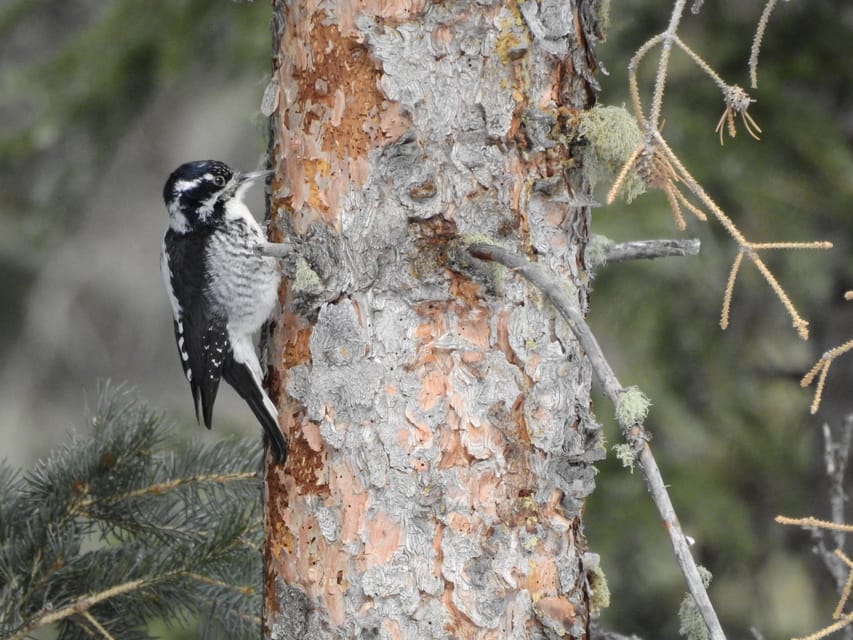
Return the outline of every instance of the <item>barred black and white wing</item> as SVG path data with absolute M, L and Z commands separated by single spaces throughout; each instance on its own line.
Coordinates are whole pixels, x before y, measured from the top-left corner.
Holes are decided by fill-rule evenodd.
M 175 337 L 184 373 L 190 384 L 197 418 L 208 428 L 212 427 L 213 408 L 226 357 L 230 352 L 225 320 L 213 312 L 204 296 L 204 256 L 205 238 L 198 235 L 180 235 L 169 229 L 164 239 L 161 260 L 161 269 L 171 305 L 173 314 Z

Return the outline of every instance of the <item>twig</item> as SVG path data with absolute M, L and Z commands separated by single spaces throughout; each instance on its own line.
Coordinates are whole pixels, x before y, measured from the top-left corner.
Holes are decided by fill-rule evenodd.
M 731 303 L 735 283 L 738 272 L 741 265 L 744 253 L 743 251 L 739 251 L 733 262 L 727 282 L 724 295 L 720 322 L 720 326 L 723 330 L 727 329 L 729 322 Z
M 587 355 L 592 368 L 606 395 L 615 406 L 625 391 L 605 357 L 597 341 L 578 308 L 558 279 L 522 256 L 493 245 L 483 244 L 472 244 L 468 250 L 474 257 L 499 263 L 521 275 L 542 292 L 564 318 Z M 649 445 L 644 428 L 641 424 L 637 424 L 626 435 L 631 443 L 639 448 L 637 459 L 646 478 L 650 493 L 667 529 L 677 562 L 685 578 L 689 590 L 694 599 L 713 640 L 723 640 L 725 636 L 689 548 L 689 544 L 682 530 L 664 482 Z
M 104 503 L 112 503 L 148 495 L 159 495 L 185 485 L 193 484 L 212 483 L 222 484 L 230 482 L 249 480 L 257 477 L 256 472 L 235 472 L 222 474 L 207 474 L 178 478 L 162 483 L 157 483 L 130 491 L 126 493 L 99 498 L 87 498 L 75 503 L 76 511 L 81 512 L 95 504 Z
M 605 257 L 608 263 L 614 263 L 640 259 L 653 259 L 663 257 L 694 256 L 699 254 L 701 243 L 698 238 L 691 239 L 663 239 L 631 241 L 622 243 L 615 243 L 607 245 L 604 250 Z
M 86 611 L 82 614 L 93 627 L 107 640 L 116 640 L 92 615 L 89 611 Z
M 629 62 L 628 68 L 629 72 L 629 91 L 631 98 L 635 116 L 642 129 L 646 127 L 646 122 L 638 85 L 637 75 L 636 72 L 640 62 L 647 53 L 663 39 L 664 34 L 659 34 L 649 40 L 637 50 Z
M 648 121 L 649 126 L 657 130 L 660 123 L 660 116 L 667 75 L 667 69 L 672 47 L 685 6 L 687 0 L 675 0 L 668 27 L 663 34 L 663 41 L 655 82 L 650 114 Z
M 706 207 L 733 238 L 764 277 L 791 317 L 793 326 L 803 340 L 808 339 L 808 322 L 802 318 L 782 287 L 758 255 L 760 249 L 795 249 L 830 248 L 831 243 L 750 243 L 730 218 L 710 197 L 677 157 L 661 134 L 661 113 L 668 72 L 668 66 L 673 45 L 679 48 L 707 74 L 723 93 L 725 108 L 716 128 L 723 143 L 723 132 L 727 129 L 731 137 L 736 135 L 735 118 L 739 113 L 748 133 L 758 140 L 761 129 L 747 110 L 754 100 L 739 86 L 727 84 L 700 55 L 679 38 L 677 32 L 685 7 L 685 0 L 675 0 L 666 30 L 649 39 L 633 55 L 628 66 L 629 92 L 638 126 L 645 132 L 645 139 L 635 147 L 621 168 L 607 196 L 607 204 L 612 203 L 628 176 L 634 172 L 646 185 L 664 191 L 678 227 L 684 231 L 686 226 L 681 207 L 686 207 L 701 220 L 707 219 L 704 211 L 692 204 L 676 184 L 680 182 Z M 641 61 L 659 43 L 661 47 L 655 77 L 651 105 L 646 118 L 640 94 L 637 73 Z M 755 84 L 758 51 L 769 15 L 776 0 L 767 0 L 753 44 L 753 55 L 749 63 Z M 728 325 L 733 284 L 743 258 L 743 252 L 737 258 L 731 270 L 721 317 L 721 327 L 725 329 Z M 825 367 L 821 373 L 820 385 L 824 381 L 826 373 Z M 693 9 L 697 11 L 702 2 L 694 2 Z M 813 408 L 819 403 L 820 387 Z
M 704 71 L 721 90 L 725 92 L 729 86 L 702 58 L 677 36 L 673 36 L 675 43 Z
M 293 248 L 291 244 L 286 242 L 282 243 L 264 242 L 266 243 L 260 243 L 253 248 L 256 254 L 269 257 L 282 258 L 293 252 Z
M 820 519 L 810 516 L 799 518 L 794 518 L 780 515 L 775 518 L 776 523 L 788 525 L 796 525 L 805 528 L 821 528 L 834 531 L 853 532 L 853 524 L 838 523 Z
M 757 75 L 758 60 L 760 48 L 762 43 L 764 34 L 771 14 L 776 4 L 776 0 L 768 0 L 760 17 L 752 44 L 751 51 L 748 63 L 751 85 L 751 89 L 757 89 L 758 80 Z
M 794 638 L 793 640 L 819 640 L 847 626 L 851 622 L 853 622 L 853 613 L 850 613 L 836 622 L 812 634 L 798 638 Z
M 119 584 L 102 591 L 80 598 L 71 604 L 54 611 L 48 611 L 31 620 L 14 635 L 9 636 L 6 640 L 21 640 L 30 635 L 32 631 L 41 627 L 58 622 L 72 615 L 83 614 L 96 604 L 114 597 L 137 590 L 146 584 L 172 576 L 177 574 L 166 574 L 155 579 L 147 578 L 139 579 Z
M 638 636 L 633 634 L 629 636 L 610 630 L 603 629 L 601 626 L 600 619 L 593 619 L 590 624 L 590 636 L 591 640 L 643 640 Z
M 817 361 L 810 371 L 805 374 L 801 380 L 800 385 L 804 388 L 808 386 L 813 382 L 815 377 L 818 376 L 818 380 L 812 404 L 810 410 L 812 414 L 816 413 L 820 405 L 822 399 L 823 391 L 827 375 L 832 362 L 839 356 L 853 350 L 853 339 L 848 341 L 829 350 Z M 851 292 L 846 292 L 845 297 L 846 301 L 851 299 L 847 294 Z

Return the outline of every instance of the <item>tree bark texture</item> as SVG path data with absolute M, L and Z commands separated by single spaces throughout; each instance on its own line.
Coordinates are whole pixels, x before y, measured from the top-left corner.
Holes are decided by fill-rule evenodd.
M 592 105 L 595 94 L 593 45 L 598 36 L 596 1 L 479 2 L 275 0 L 275 73 L 271 85 L 273 183 L 270 236 L 293 247 L 283 262 L 282 312 L 270 339 L 270 384 L 291 449 L 286 465 L 266 468 L 265 635 L 274 638 L 503 638 L 588 637 L 588 594 L 584 564 L 590 560 L 580 526 L 584 500 L 594 487 L 592 462 L 600 457 L 599 428 L 590 412 L 591 371 L 570 331 L 535 290 L 507 270 L 472 259 L 464 249 L 470 241 L 494 242 L 524 253 L 560 274 L 582 310 L 587 309 L 588 277 L 584 261 L 589 221 L 589 194 L 573 132 L 578 113 Z

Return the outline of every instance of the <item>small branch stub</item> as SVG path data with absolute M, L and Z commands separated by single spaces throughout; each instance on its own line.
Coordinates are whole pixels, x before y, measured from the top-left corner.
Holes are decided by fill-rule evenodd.
M 607 263 L 613 263 L 643 259 L 653 259 L 667 257 L 696 256 L 700 253 L 701 241 L 697 238 L 689 239 L 663 239 L 631 241 L 622 243 L 612 243 L 605 246 L 604 255 Z
M 265 243 L 260 243 L 255 246 L 255 252 L 259 255 L 277 258 L 282 258 L 290 254 L 293 250 L 292 245 L 286 242 L 282 243 L 267 242 Z

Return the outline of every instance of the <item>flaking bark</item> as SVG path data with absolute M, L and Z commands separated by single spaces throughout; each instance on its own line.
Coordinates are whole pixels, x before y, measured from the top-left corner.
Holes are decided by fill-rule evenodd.
M 573 117 L 593 103 L 595 63 L 591 47 L 598 35 L 593 2 L 457 3 L 343 1 L 323 6 L 301 0 L 275 3 L 277 106 L 272 118 L 272 157 L 276 171 L 271 202 L 273 240 L 287 239 L 294 249 L 283 261 L 288 283 L 282 290 L 282 313 L 271 336 L 271 386 L 292 451 L 284 467 L 269 467 L 266 476 L 266 555 L 265 634 L 273 638 L 499 638 L 588 637 L 588 605 L 581 517 L 584 500 L 594 487 L 592 462 L 601 456 L 597 425 L 589 412 L 590 368 L 570 331 L 530 285 L 471 261 L 463 247 L 473 240 L 496 242 L 534 257 L 561 274 L 581 309 L 586 309 L 588 277 L 584 258 L 589 218 L 589 192 L 572 139 Z

